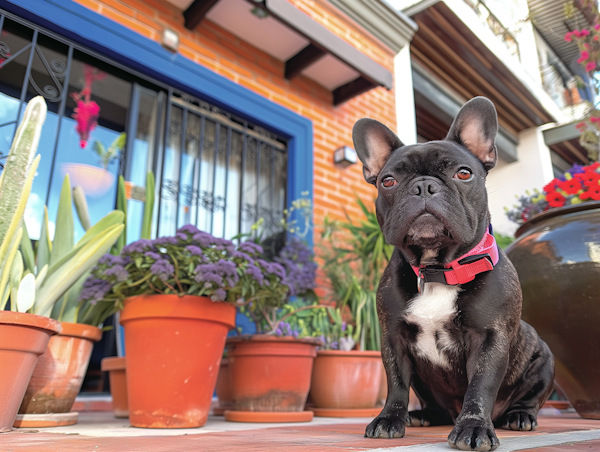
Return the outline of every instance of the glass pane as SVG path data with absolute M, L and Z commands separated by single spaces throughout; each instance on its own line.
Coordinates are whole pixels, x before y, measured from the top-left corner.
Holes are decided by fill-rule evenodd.
M 243 184 L 243 192 L 242 229 L 242 233 L 249 233 L 252 225 L 257 221 L 257 213 L 256 211 L 258 191 L 257 164 L 257 152 L 258 143 L 256 139 L 252 137 L 247 138 L 246 158 L 244 163 Z
M 222 237 L 224 233 L 224 219 L 227 173 L 227 148 L 229 144 L 230 136 L 230 129 L 220 126 L 219 143 L 217 158 L 216 175 L 212 200 L 213 219 L 212 234 L 218 237 Z
M 181 109 L 176 107 L 171 107 L 171 119 L 168 132 L 167 146 L 165 150 L 161 196 L 161 206 L 158 236 L 174 235 L 177 224 L 177 202 L 179 186 L 179 168 L 182 125 L 183 113 Z
M 264 219 L 264 226 L 267 234 L 271 233 L 277 225 L 273 224 L 272 194 L 273 194 L 271 182 L 272 158 L 272 148 L 269 146 L 263 143 L 260 150 L 260 163 L 259 188 L 259 218 Z
M 212 220 L 213 190 L 213 184 L 215 167 L 214 163 L 215 159 L 215 143 L 217 131 L 217 124 L 209 119 L 205 119 L 205 123 L 203 145 L 200 168 L 200 204 L 198 226 L 200 230 L 211 232 Z
M 278 223 L 283 217 L 283 211 L 286 205 L 287 171 L 287 153 L 283 152 L 280 150 L 275 150 L 275 167 L 274 190 L 273 189 L 274 197 L 273 207 L 275 210 L 275 218 Z
M 84 55 L 77 53 L 72 62 L 69 78 L 68 97 L 65 114 L 62 120 L 51 181 L 48 207 L 50 221 L 54 222 L 64 175 L 69 174 L 72 186 L 81 186 L 87 198 L 91 224 L 94 224 L 114 208 L 116 196 L 116 183 L 122 151 L 115 140 L 125 131 L 131 96 L 132 84 L 95 66 L 93 61 Z M 78 220 L 75 220 L 75 240 L 81 238 L 84 232 Z M 97 115 L 97 123 L 93 119 Z
M 31 44 L 33 36 L 33 30 L 30 29 L 5 18 L 3 27 L 0 37 L 0 91 L 9 97 L 20 99 L 21 95 L 21 91 L 24 79 L 30 51 L 29 45 Z M 17 111 L 12 110 L 12 116 L 7 117 L 5 112 L 3 116 L 10 120 L 16 120 L 17 116 Z M 0 124 L 5 123 L 2 119 L 3 113 L 0 109 Z
M 154 152 L 156 132 L 158 103 L 158 98 L 157 93 L 144 90 L 140 92 L 136 135 L 132 143 L 132 148 L 128 156 L 130 160 L 128 163 L 130 169 L 127 180 L 138 186 L 145 187 L 147 171 L 152 170 L 152 153 Z M 144 203 L 137 200 L 129 199 L 127 205 L 127 242 L 129 243 L 137 240 L 140 238 L 144 207 Z
M 231 238 L 239 233 L 239 226 L 241 211 L 241 201 L 240 197 L 241 181 L 242 158 L 243 142 L 243 135 L 238 132 L 234 131 L 232 132 L 229 168 L 227 179 L 227 188 L 225 222 L 225 238 Z
M 187 115 L 185 139 L 185 151 L 182 155 L 181 160 L 180 183 L 179 208 L 178 226 L 180 227 L 186 224 L 195 223 L 197 211 L 197 184 L 195 175 L 197 170 L 196 166 L 199 149 L 201 118 L 193 114 L 189 113 Z

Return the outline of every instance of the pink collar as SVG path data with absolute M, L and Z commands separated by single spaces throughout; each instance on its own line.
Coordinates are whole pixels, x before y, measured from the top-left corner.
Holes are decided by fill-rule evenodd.
M 421 292 L 423 284 L 427 282 L 436 282 L 448 285 L 457 285 L 466 283 L 474 280 L 477 274 L 493 270 L 499 259 L 499 253 L 497 245 L 493 235 L 488 230 L 479 244 L 466 254 L 441 268 L 437 266 L 412 267 L 419 279 L 419 292 Z

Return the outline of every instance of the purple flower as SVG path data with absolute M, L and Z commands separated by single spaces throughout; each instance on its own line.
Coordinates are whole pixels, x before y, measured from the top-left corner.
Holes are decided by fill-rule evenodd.
M 191 235 L 193 235 L 199 232 L 200 232 L 198 228 L 192 224 L 188 224 L 183 226 L 177 230 L 177 233 L 185 233 Z
M 250 241 L 246 241 L 241 244 L 238 248 L 240 251 L 251 254 L 262 254 L 263 252 L 263 248 L 259 245 L 255 243 Z
M 224 301 L 226 297 L 226 293 L 225 290 L 221 289 L 217 289 L 211 297 L 211 300 L 214 301 Z
M 290 288 L 290 295 L 298 295 L 315 288 L 316 284 L 316 277 L 317 265 L 314 261 L 313 254 L 310 248 L 303 242 L 297 239 L 293 239 L 282 249 L 279 255 L 275 260 L 283 266 L 285 270 L 285 282 Z
M 106 264 L 111 265 L 120 264 L 121 260 L 120 256 L 115 256 L 110 254 L 106 254 L 98 260 L 98 264 Z
M 145 256 L 155 260 L 158 260 L 162 258 L 162 257 L 160 254 L 153 251 L 148 251 L 144 253 Z
M 190 254 L 198 256 L 203 256 L 204 254 L 203 250 L 199 247 L 194 245 L 189 245 L 185 248 L 190 252 Z
M 141 239 L 137 241 L 130 244 L 126 246 L 122 249 L 122 254 L 142 253 L 148 249 L 154 249 L 154 245 L 152 241 L 147 239 Z
M 252 264 L 248 265 L 248 266 L 246 270 L 246 274 L 250 275 L 258 284 L 262 285 L 264 281 L 264 277 L 262 271 L 256 265 Z
M 193 241 L 197 243 L 200 247 L 205 248 L 209 247 L 215 243 L 216 238 L 210 234 L 209 234 L 205 232 L 201 231 L 196 233 L 195 233 L 192 238 Z
M 179 240 L 186 241 L 187 241 L 189 237 L 188 236 L 187 234 L 181 232 L 177 232 L 176 235 L 176 236 Z
M 232 253 L 232 257 L 235 259 L 242 259 L 250 263 L 254 263 L 254 259 L 251 256 L 244 252 L 236 250 Z
M 79 301 L 87 301 L 94 306 L 98 302 L 103 300 L 112 288 L 112 284 L 107 280 L 90 277 L 84 282 L 82 290 L 80 294 Z
M 109 268 L 105 270 L 104 275 L 109 276 L 115 276 L 117 282 L 121 282 L 125 281 L 129 277 L 129 273 L 127 271 L 122 265 L 116 265 L 114 266 Z
M 177 245 L 178 243 L 177 238 L 175 237 L 160 237 L 156 239 L 153 242 L 155 246 L 159 247 L 163 247 L 171 245 Z
M 217 261 L 219 262 L 213 263 L 201 264 L 196 267 L 194 271 L 195 275 L 194 279 L 198 282 L 211 282 L 217 284 L 217 288 L 224 288 L 224 282 L 226 281 L 230 287 L 234 286 L 239 280 L 239 277 L 237 273 L 237 265 L 233 262 L 222 260 Z
M 174 267 L 170 262 L 165 259 L 158 259 L 150 268 L 151 274 L 158 276 L 163 282 L 167 280 L 174 275 Z

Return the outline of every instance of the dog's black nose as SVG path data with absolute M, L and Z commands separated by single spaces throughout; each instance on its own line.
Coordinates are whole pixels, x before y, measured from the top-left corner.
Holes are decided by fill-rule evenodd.
M 431 178 L 422 178 L 412 182 L 409 188 L 409 193 L 416 196 L 426 197 L 424 198 L 430 197 L 439 192 L 441 188 L 439 184 L 435 179 Z

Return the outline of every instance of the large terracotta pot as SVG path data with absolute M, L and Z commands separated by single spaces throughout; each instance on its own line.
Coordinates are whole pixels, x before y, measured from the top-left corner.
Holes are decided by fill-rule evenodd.
M 7 311 L 0 311 L 0 432 L 10 431 L 15 420 L 18 410 L 39 357 L 46 349 L 51 336 L 60 332 L 61 328 L 60 323 L 46 317 Z
M 101 362 L 101 370 L 109 372 L 110 389 L 112 400 L 114 416 L 118 418 L 125 418 L 129 417 L 128 398 L 126 376 L 126 357 L 109 357 L 103 359 Z
M 125 351 L 127 359 L 127 381 L 130 422 L 132 426 L 151 428 L 190 428 L 204 425 L 208 416 L 227 333 L 235 324 L 236 307 L 225 302 L 213 302 L 207 297 L 166 295 L 150 295 L 127 299 L 120 320 L 125 330 Z
M 311 375 L 316 348 L 320 343 L 319 339 L 309 338 L 296 339 L 292 338 L 262 335 L 230 337 L 227 341 L 231 389 L 235 412 L 276 412 L 281 414 L 273 419 L 284 419 L 283 413 L 303 413 L 310 387 Z M 296 419 L 292 416 L 289 420 Z
M 381 376 L 383 369 L 381 358 L 381 352 L 375 351 L 350 351 L 322 350 L 317 353 L 313 368 L 311 384 L 311 397 L 317 408 L 353 409 L 374 408 L 377 404 L 381 383 Z
M 589 202 L 581 204 L 547 211 L 534 217 L 519 228 L 516 234 L 517 239 L 507 250 L 507 254 L 517 269 L 523 292 L 523 319 L 534 327 L 553 352 L 556 364 L 556 380 L 579 414 L 586 418 L 600 419 L 600 335 L 597 328 L 600 323 L 600 202 Z
M 62 330 L 60 334 L 51 337 L 46 350 L 40 357 L 35 368 L 19 410 L 19 414 L 66 413 L 70 411 L 81 388 L 89 362 L 94 342 L 99 341 L 103 333 L 99 327 L 75 323 L 61 322 Z

